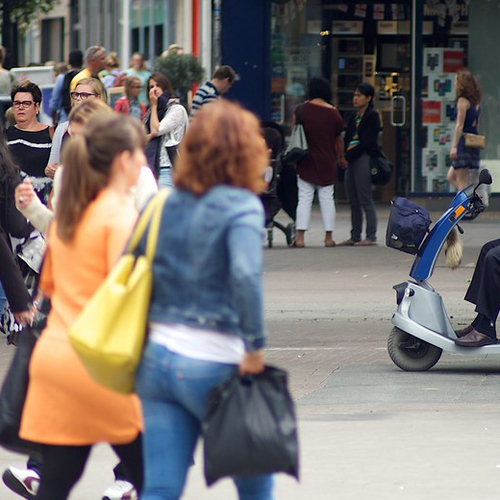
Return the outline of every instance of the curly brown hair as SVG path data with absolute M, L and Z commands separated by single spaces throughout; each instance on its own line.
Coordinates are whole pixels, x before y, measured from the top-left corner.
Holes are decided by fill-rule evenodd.
M 180 148 L 180 154 L 174 172 L 174 183 L 180 188 L 200 196 L 216 185 L 223 184 L 247 189 L 256 193 L 260 192 L 263 186 L 263 173 L 268 164 L 268 152 L 257 118 L 250 112 L 228 101 L 220 101 L 203 106 L 192 121 Z
M 469 70 L 464 68 L 457 72 L 456 89 L 456 94 L 457 100 L 461 97 L 469 100 L 472 104 L 476 106 L 480 104 L 481 98 L 481 89 L 479 84 L 473 75 Z

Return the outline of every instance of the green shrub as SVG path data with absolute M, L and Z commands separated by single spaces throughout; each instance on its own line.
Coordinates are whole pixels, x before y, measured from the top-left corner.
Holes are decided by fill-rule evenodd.
M 154 70 L 165 74 L 171 82 L 174 89 L 179 95 L 185 101 L 188 92 L 194 83 L 200 83 L 204 76 L 204 71 L 197 57 L 191 54 L 174 54 L 164 58 L 156 58 L 154 66 Z

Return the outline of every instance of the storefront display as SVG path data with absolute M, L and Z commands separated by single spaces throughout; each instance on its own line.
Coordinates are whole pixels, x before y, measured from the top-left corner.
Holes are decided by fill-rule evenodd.
M 313 76 L 325 76 L 331 83 L 335 103 L 346 120 L 352 110 L 352 93 L 362 80 L 372 83 L 376 90 L 375 105 L 383 120 L 383 133 L 381 138 L 384 148 L 396 166 L 395 182 L 385 189 L 390 190 L 380 200 L 399 194 L 419 193 L 454 194 L 446 178 L 450 163 L 450 152 L 455 126 L 455 73 L 466 66 L 479 78 L 483 91 L 480 131 L 487 136 L 487 147 L 482 153 L 482 163 L 493 171 L 498 170 L 498 191 L 500 191 L 500 138 L 494 133 L 500 126 L 500 93 L 498 89 L 500 74 L 496 60 L 498 51 L 493 28 L 488 30 L 482 26 L 498 26 L 500 22 L 500 3 L 473 2 L 469 0 L 407 0 L 351 2 L 332 0 L 271 0 L 272 88 L 272 117 L 289 129 L 295 106 L 304 99 L 308 80 Z

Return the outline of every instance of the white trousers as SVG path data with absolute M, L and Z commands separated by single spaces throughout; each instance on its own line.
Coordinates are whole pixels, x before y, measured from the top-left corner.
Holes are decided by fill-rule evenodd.
M 325 231 L 334 231 L 335 217 L 336 211 L 334 201 L 334 185 L 322 186 L 317 186 L 307 182 L 298 177 L 298 200 L 296 222 L 296 230 L 309 230 L 309 225 L 312 205 L 315 189 L 318 193 L 318 197 Z

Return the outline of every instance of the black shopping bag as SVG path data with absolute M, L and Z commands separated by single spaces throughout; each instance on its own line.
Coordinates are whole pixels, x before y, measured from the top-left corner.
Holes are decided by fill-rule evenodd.
M 222 477 L 233 476 L 248 476 L 284 472 L 298 478 L 298 442 L 294 404 L 288 388 L 286 371 L 272 367 L 266 367 L 265 371 L 256 376 L 246 377 L 234 376 L 228 381 L 214 389 L 209 396 L 207 416 L 203 425 L 204 445 L 204 470 L 206 482 L 209 486 Z
M 28 455 L 32 457 L 41 459 L 41 448 L 39 444 L 24 440 L 19 437 L 20 422 L 29 384 L 29 367 L 31 356 L 37 340 L 41 332 L 45 327 L 50 305 L 49 299 L 43 299 L 35 315 L 33 326 L 24 328 L 19 335 L 17 348 L 1 389 L 0 394 L 0 445 L 7 450 Z

